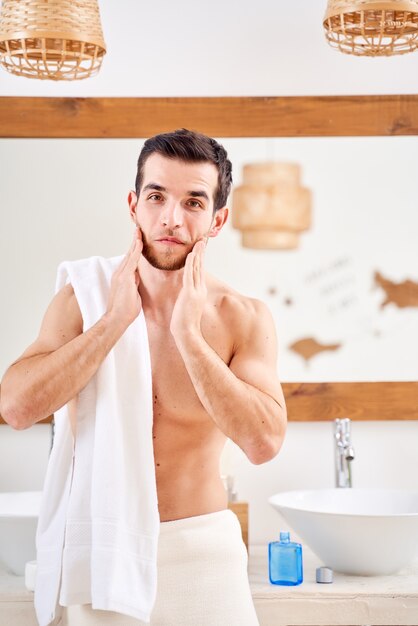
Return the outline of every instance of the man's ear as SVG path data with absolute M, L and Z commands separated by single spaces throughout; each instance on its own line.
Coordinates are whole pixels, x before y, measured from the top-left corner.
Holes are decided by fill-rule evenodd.
M 229 211 L 226 206 L 218 210 L 214 215 L 212 224 L 208 232 L 207 237 L 216 237 L 219 233 L 223 226 L 226 222 L 228 217 Z
M 128 196 L 128 203 L 130 211 L 131 216 L 134 220 L 136 223 L 136 208 L 138 199 L 137 198 L 135 191 L 131 190 L 130 189 Z

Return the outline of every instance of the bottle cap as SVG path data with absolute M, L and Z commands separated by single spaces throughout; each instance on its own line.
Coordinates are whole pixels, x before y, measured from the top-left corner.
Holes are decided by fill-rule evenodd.
M 287 531 L 280 531 L 280 541 L 289 542 L 290 538 L 290 533 Z
M 330 568 L 326 566 L 321 566 L 316 569 L 316 582 L 319 583 L 332 583 L 333 581 L 333 570 Z

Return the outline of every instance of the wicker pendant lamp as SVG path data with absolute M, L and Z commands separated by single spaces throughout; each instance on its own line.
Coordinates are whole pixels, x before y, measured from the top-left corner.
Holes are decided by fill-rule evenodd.
M 76 2 L 68 0 L 2 0 L 0 23 L 0 64 L 10 73 L 28 78 L 57 80 L 76 80 L 94 76 L 99 70 L 106 50 L 102 30 L 97 0 L 77 0 Z
M 311 226 L 311 194 L 308 189 L 300 186 L 300 166 L 294 163 L 272 162 L 246 164 L 243 169 L 243 184 L 233 189 L 232 206 L 232 226 L 241 231 L 243 248 L 285 250 L 298 248 L 300 233 Z
M 393 0 L 384 2 L 377 0 L 329 0 L 323 23 L 326 38 L 330 45 L 344 53 L 360 56 L 388 56 L 413 52 L 418 46 L 418 0 Z

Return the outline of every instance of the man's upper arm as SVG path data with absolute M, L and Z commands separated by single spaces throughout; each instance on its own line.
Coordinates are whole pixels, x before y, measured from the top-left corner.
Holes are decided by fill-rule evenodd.
M 45 313 L 37 339 L 28 347 L 18 359 L 10 365 L 13 365 L 24 359 L 35 356 L 53 352 L 83 332 L 83 322 L 81 312 L 71 284 L 67 284 L 55 294 Z
M 252 298 L 240 313 L 240 320 L 236 327 L 238 331 L 235 350 L 229 366 L 232 372 L 240 379 L 272 397 L 281 407 L 285 408 L 285 402 L 282 388 L 277 375 L 277 338 L 274 321 L 268 307 L 261 301 Z

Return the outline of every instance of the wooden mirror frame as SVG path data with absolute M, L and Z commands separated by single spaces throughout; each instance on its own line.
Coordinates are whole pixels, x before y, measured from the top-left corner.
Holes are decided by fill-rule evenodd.
M 98 98 L 0 97 L 0 138 L 143 138 L 182 127 L 194 129 L 214 137 L 309 137 L 384 136 L 418 135 L 418 95 L 381 95 L 373 96 L 254 97 L 160 98 Z M 282 383 L 290 421 L 328 421 L 340 417 L 348 417 L 353 420 L 418 420 L 418 382 L 377 382 Z M 37 423 L 51 422 L 51 416 Z

